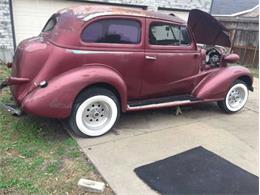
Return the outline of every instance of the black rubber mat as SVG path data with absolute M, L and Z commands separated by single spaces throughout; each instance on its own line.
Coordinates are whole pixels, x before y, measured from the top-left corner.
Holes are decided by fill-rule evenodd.
M 219 156 L 209 151 L 202 147 L 198 147 L 176 155 L 150 164 L 139 167 L 134 170 L 139 177 L 148 185 L 153 189 L 160 193 L 165 195 L 178 194 L 237 194 L 235 195 L 241 194 L 245 195 L 258 194 L 258 184 L 259 180 L 258 177 L 244 170 Z

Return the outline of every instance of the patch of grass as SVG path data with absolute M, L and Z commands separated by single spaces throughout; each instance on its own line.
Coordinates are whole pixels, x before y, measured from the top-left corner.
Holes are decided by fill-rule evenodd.
M 59 123 L 55 120 L 46 119 L 27 115 L 19 117 L 13 117 L 8 113 L 0 109 L 0 194 L 78 194 L 82 193 L 77 186 L 78 180 L 82 177 L 97 180 L 103 180 L 97 173 L 93 165 L 86 160 L 84 155 L 79 150 L 75 141 L 70 137 Z M 0 96 L 0 101 L 10 102 L 10 91 L 5 88 Z M 8 76 L 10 71 L 0 65 L 0 80 Z M 112 194 L 112 191 L 108 188 L 104 194 Z
M 78 158 L 80 155 L 80 153 L 77 149 L 76 151 L 72 151 L 68 152 L 68 157 L 73 158 Z
M 75 140 L 71 139 L 73 138 L 67 138 L 69 139 L 64 140 L 64 144 L 68 146 L 72 146 L 76 144 Z
M 47 165 L 46 170 L 47 173 L 49 174 L 53 174 L 57 172 L 58 172 L 60 163 L 59 161 L 53 161 L 55 162 L 51 162 L 51 163 Z

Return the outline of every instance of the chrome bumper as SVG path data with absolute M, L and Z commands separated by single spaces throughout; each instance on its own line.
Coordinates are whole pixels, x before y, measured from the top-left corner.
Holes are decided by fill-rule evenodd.
M 0 102 L 0 108 L 5 110 L 15 116 L 20 116 L 22 114 L 22 110 L 18 107 L 15 105 L 3 104 L 5 103 Z
M 7 104 L 0 102 L 0 108 L 5 110 L 13 115 L 18 116 L 20 116 L 22 114 L 22 110 L 16 105 Z M 1 94 L 1 90 L 6 87 L 8 86 L 8 85 L 7 81 L 3 81 L 0 85 L 0 92 Z

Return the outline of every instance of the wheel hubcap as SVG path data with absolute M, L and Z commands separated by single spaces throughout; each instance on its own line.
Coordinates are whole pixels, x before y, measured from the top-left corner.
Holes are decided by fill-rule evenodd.
M 111 109 L 107 103 L 105 102 L 93 102 L 90 104 L 84 109 L 82 119 L 85 125 L 88 129 L 93 130 L 99 129 L 105 126 L 109 121 L 111 117 Z
M 231 108 L 235 109 L 239 109 L 245 104 L 246 92 L 244 88 L 239 86 L 232 88 L 230 92 L 229 91 L 228 99 L 228 103 Z

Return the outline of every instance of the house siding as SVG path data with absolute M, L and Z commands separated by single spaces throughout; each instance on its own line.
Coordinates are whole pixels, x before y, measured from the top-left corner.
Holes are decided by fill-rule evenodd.
M 13 38 L 11 21 L 9 5 L 9 1 L 7 0 L 1 0 L 0 3 L 0 59 L 5 62 L 11 61 L 12 57 L 13 49 Z

